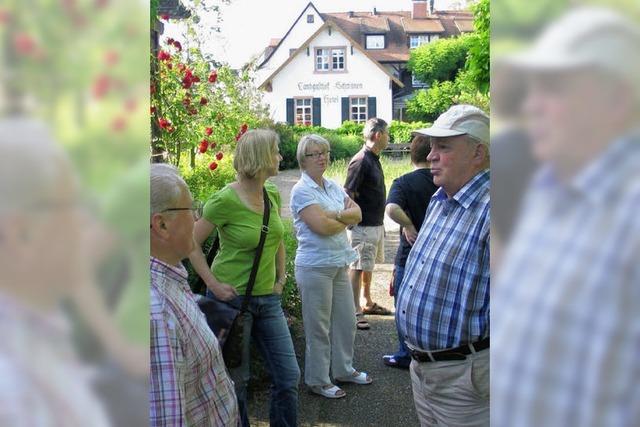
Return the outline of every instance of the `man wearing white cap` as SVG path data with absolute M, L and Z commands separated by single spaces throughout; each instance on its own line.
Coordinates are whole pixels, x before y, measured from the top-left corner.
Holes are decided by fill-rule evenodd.
M 506 61 L 514 74 L 527 80 L 529 89 L 523 107 L 534 154 L 541 164 L 524 199 L 523 212 L 503 259 L 493 287 L 492 304 L 493 366 L 491 416 L 492 425 L 509 427 L 530 426 L 637 426 L 640 415 L 640 390 L 638 386 L 640 329 L 640 214 L 640 32 L 637 26 L 619 14 L 600 8 L 582 8 L 571 11 L 549 27 L 530 49 Z
M 435 184 L 441 187 L 432 197 L 423 224 L 407 261 L 396 310 L 398 328 L 411 352 L 412 360 L 410 367 L 414 401 L 421 425 L 489 426 L 489 232 L 490 228 L 489 117 L 478 108 L 468 105 L 455 105 L 440 116 L 430 128 L 417 130 L 416 133 L 431 137 L 431 150 L 428 156 Z

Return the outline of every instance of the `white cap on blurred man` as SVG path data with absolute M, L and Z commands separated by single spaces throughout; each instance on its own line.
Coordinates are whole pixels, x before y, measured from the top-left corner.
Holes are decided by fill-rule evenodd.
M 547 28 L 529 49 L 502 60 L 503 64 L 520 69 L 541 72 L 549 72 L 576 69 L 595 69 L 603 71 L 615 78 L 621 79 L 632 85 L 636 96 L 640 98 L 640 81 L 638 77 L 640 70 L 640 28 L 623 16 L 611 10 L 599 7 L 582 7 L 570 11 Z
M 475 106 L 462 104 L 450 107 L 446 112 L 440 115 L 430 128 L 417 129 L 412 133 L 435 137 L 449 137 L 463 135 L 468 135 L 484 144 L 488 144 L 490 139 L 489 123 L 490 123 L 489 117 L 481 110 Z

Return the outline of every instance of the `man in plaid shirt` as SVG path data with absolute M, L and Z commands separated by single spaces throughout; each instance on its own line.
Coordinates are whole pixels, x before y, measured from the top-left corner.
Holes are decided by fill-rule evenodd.
M 193 249 L 193 235 L 194 221 L 201 213 L 201 205 L 194 203 L 187 186 L 174 167 L 164 164 L 152 164 L 151 169 L 150 199 L 151 203 L 151 289 L 150 304 L 151 348 L 151 372 L 149 393 L 151 426 L 237 426 L 239 422 L 237 403 L 233 385 L 227 374 L 217 339 L 209 328 L 203 315 L 196 303 L 187 282 L 187 273 L 181 262 Z
M 431 137 L 431 151 L 427 157 L 436 186 L 441 186 L 432 197 L 422 226 L 408 258 L 396 310 L 398 328 L 406 343 L 413 359 L 410 366 L 414 401 L 421 425 L 489 426 L 489 223 L 489 117 L 478 108 L 468 105 L 455 105 L 440 116 L 431 128 L 421 129 L 415 132 Z
M 640 257 L 640 30 L 637 24 L 614 12 L 600 8 L 580 8 L 566 14 L 546 30 L 530 49 L 507 60 L 515 79 L 525 77 L 529 91 L 523 104 L 534 155 L 542 163 L 524 199 L 522 215 L 504 255 L 492 294 L 493 354 L 491 425 L 509 427 L 532 426 L 558 427 L 573 426 L 638 426 L 640 415 Z

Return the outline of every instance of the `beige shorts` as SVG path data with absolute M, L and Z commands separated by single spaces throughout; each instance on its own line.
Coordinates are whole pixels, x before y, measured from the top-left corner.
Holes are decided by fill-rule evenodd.
M 351 269 L 367 271 L 373 271 L 375 264 L 384 262 L 384 226 L 359 226 L 355 225 L 351 230 L 348 230 L 348 236 L 352 247 L 357 253 L 358 259 L 350 265 Z

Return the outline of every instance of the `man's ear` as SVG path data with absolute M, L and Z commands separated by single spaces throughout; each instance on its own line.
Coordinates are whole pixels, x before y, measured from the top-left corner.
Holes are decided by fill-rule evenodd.
M 166 218 L 161 214 L 157 213 L 151 216 L 151 230 L 156 233 L 163 237 L 166 237 L 168 232 Z
M 481 164 L 482 164 L 488 161 L 489 157 L 489 149 L 487 145 L 480 143 L 479 143 L 475 145 L 474 154 L 473 158 L 479 162 Z

